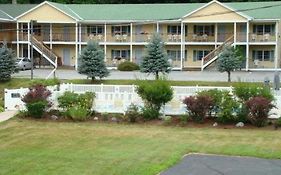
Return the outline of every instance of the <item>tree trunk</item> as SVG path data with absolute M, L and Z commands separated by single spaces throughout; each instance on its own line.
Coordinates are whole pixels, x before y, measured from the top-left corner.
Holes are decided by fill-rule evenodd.
M 155 75 L 157 76 L 155 77 L 157 81 L 159 78 L 159 72 L 157 71 Z
M 231 82 L 231 72 L 230 71 L 226 73 L 228 73 L 228 82 Z
M 92 82 L 96 81 L 95 80 L 95 77 L 90 77 L 92 78 Z

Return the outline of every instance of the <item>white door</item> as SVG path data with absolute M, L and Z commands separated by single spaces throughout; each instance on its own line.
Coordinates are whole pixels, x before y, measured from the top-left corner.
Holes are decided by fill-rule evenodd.
M 142 49 L 136 49 L 135 51 L 135 55 L 136 61 L 135 59 L 136 64 L 140 65 L 141 61 L 142 61 L 143 51 Z
M 71 66 L 71 64 L 70 59 L 71 61 L 70 54 L 70 49 L 68 48 L 64 48 L 63 51 L 63 65 L 67 66 Z

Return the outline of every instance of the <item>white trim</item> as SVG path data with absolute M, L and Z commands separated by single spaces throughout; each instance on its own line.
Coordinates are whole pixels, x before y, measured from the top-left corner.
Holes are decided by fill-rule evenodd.
M 219 23 L 230 23 L 231 24 L 235 22 L 238 23 L 244 23 L 248 21 L 246 19 L 245 21 L 239 20 L 232 20 L 234 21 L 230 20 L 221 20 L 217 21 L 211 20 L 213 21 L 207 20 L 209 21 L 201 21 L 203 20 L 199 21 L 195 20 L 197 21 L 190 20 L 192 21 L 184 21 L 184 23 L 200 23 L 198 24 L 203 23 L 204 24 Z
M 78 68 L 78 23 L 76 23 L 75 28 L 75 69 L 77 72 Z
M 79 23 L 79 56 L 81 54 L 82 46 L 81 47 L 82 39 L 82 32 L 81 23 Z
M 181 22 L 181 58 L 180 67 L 182 70 L 183 66 L 183 62 L 185 54 L 184 46 L 184 42 L 185 30 L 185 26 L 183 22 Z
M 133 25 L 134 24 L 130 23 L 130 60 L 132 63 L 133 59 L 133 44 L 132 46 L 133 38 Z
M 159 33 L 159 22 L 157 22 L 156 25 L 156 32 Z
M 28 59 L 30 59 L 30 54 L 31 56 L 30 51 L 31 51 L 30 44 L 30 31 L 31 33 L 30 28 L 30 21 L 28 24 L 28 45 L 27 43 L 28 47 Z
M 237 35 L 237 23 L 235 21 L 234 26 L 234 47 L 236 47 Z
M 8 19 L 0 18 L 0 20 L 5 21 L 17 22 L 13 19 Z
M 7 15 L 7 16 L 11 18 L 11 20 L 14 20 L 14 17 L 13 17 L 4 11 L 2 10 L 0 10 L 2 12 Z
M 43 21 L 37 20 L 38 23 L 48 23 L 59 24 L 63 24 L 61 23 L 66 24 L 74 24 L 77 22 L 75 21 L 70 22 L 62 21 Z M 17 20 L 18 22 L 23 23 L 27 23 L 30 21 L 26 20 Z
M 41 3 L 27 11 L 16 17 L 15 18 L 16 20 L 22 17 L 23 16 L 24 16 L 29 13 L 38 8 L 46 4 L 49 5 L 57 10 L 70 17 L 76 21 L 78 21 L 78 19 L 68 14 L 62 10 L 53 5 L 47 1 L 45 1 Z
M 249 20 L 246 25 L 246 71 L 250 70 L 249 69 L 249 48 L 250 50 L 249 43 Z
M 107 47 L 106 43 L 107 39 L 107 25 L 108 24 L 104 23 L 104 31 L 105 35 L 104 40 L 104 60 L 105 64 L 107 60 L 107 54 L 106 56 L 107 52 Z
M 17 50 L 16 55 L 17 53 L 17 59 L 19 56 L 19 24 L 17 21 L 16 26 L 16 30 L 17 28 L 16 33 L 16 37 L 17 39 L 16 38 L 17 42 Z
M 279 57 L 278 52 L 279 54 L 278 49 L 278 42 L 279 28 L 279 22 L 276 22 L 275 27 L 276 28 L 275 31 L 276 40 L 275 51 L 275 61 L 274 59 L 275 63 L 275 69 L 279 68 L 278 67 L 278 55 Z
M 50 24 L 50 49 L 52 49 L 53 37 L 53 28 L 52 30 L 53 26 L 51 22 Z
M 233 12 L 234 12 L 239 15 L 249 20 L 250 19 L 252 19 L 252 17 L 250 17 L 242 13 L 238 12 L 235 11 L 235 10 L 228 6 L 216 0 L 212 0 L 214 1 L 211 1 L 208 3 L 193 11 L 182 17 L 182 19 L 187 17 L 201 10 L 214 3 L 216 3 L 220 5 Z

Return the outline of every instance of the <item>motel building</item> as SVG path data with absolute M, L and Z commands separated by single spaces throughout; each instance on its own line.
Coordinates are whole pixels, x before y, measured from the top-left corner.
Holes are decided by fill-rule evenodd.
M 15 52 L 17 56 L 30 58 L 32 53 L 36 64 L 43 65 L 48 65 L 56 68 L 60 66 L 77 68 L 78 62 L 77 58 L 90 39 L 98 41 L 105 52 L 104 60 L 109 68 L 116 68 L 121 61 L 128 60 L 139 64 L 145 52 L 145 48 L 154 33 L 158 33 L 162 36 L 168 56 L 174 70 L 204 70 L 213 68 L 218 56 L 226 45 L 231 45 L 240 48 L 246 58 L 242 66 L 244 71 L 258 71 L 281 70 L 280 49 L 280 37 L 281 1 L 265 2 L 239 2 L 223 3 L 215 0 L 208 3 L 162 4 L 62 4 L 45 1 L 40 4 L 0 4 L 0 40 L 7 43 Z M 31 31 L 31 21 L 35 21 L 33 25 L 33 31 Z

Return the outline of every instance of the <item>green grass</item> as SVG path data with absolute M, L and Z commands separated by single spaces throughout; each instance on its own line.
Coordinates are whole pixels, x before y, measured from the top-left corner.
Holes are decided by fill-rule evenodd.
M 6 82 L 0 82 L 0 106 L 4 106 L 4 89 L 14 89 L 22 87 L 28 87 L 32 84 L 40 82 L 45 82 L 45 84 L 54 84 L 60 80 L 56 80 L 52 81 L 50 78 L 50 80 L 38 79 L 31 81 L 30 79 L 24 78 L 14 78 L 10 81 Z M 91 80 L 81 79 L 76 79 L 72 80 L 61 80 L 59 81 L 64 83 L 85 84 L 98 84 L 102 83 L 104 84 L 121 85 L 127 85 L 136 84 L 136 80 L 105 80 L 92 82 Z M 172 86 L 197 86 L 195 85 L 204 86 L 233 86 L 238 83 L 236 82 L 229 83 L 227 82 L 216 82 L 196 81 L 170 81 Z
M 71 174 L 120 175 L 154 175 L 170 167 L 180 161 L 183 155 L 193 152 L 233 155 L 251 156 L 267 158 L 281 158 L 281 135 L 280 131 L 273 131 L 262 129 L 249 130 L 245 129 L 225 129 L 203 128 L 190 128 L 170 127 L 146 125 L 133 125 L 115 124 L 79 123 L 47 122 L 18 119 L 14 119 L 0 124 L 0 174 L 18 175 L 27 174 L 31 175 Z

